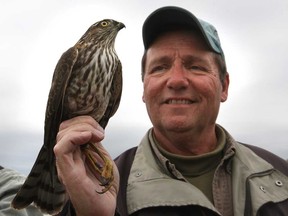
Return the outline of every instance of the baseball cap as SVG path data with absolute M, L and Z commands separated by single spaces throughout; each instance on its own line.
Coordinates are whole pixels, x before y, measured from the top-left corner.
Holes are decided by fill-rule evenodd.
M 203 36 L 206 42 L 211 50 L 219 54 L 224 58 L 224 54 L 220 44 L 220 40 L 218 36 L 217 31 L 214 26 L 198 18 L 189 11 L 179 7 L 173 6 L 167 6 L 158 9 L 153 12 L 148 16 L 143 25 L 142 30 L 142 34 L 144 46 L 145 50 L 147 50 L 155 39 L 162 33 L 170 28 L 175 27 L 194 30 L 195 28 L 199 30 Z

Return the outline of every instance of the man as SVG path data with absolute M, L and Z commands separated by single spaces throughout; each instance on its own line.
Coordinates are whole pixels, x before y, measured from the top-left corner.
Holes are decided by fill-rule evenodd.
M 236 142 L 224 128 L 216 124 L 220 103 L 226 101 L 228 95 L 229 75 L 226 70 L 224 54 L 215 28 L 209 24 L 198 19 L 188 11 L 177 7 L 164 7 L 153 12 L 146 20 L 143 26 L 143 38 L 145 50 L 142 63 L 142 76 L 144 87 L 143 99 L 153 126 L 146 134 L 138 147 L 131 149 L 119 156 L 116 160 L 114 184 L 109 191 L 104 194 L 98 194 L 94 191 L 99 191 L 97 180 L 86 170 L 79 146 L 90 141 L 97 143 L 106 155 L 107 153 L 100 143 L 104 136 L 104 132 L 94 120 L 86 116 L 82 116 L 66 121 L 61 124 L 54 151 L 57 159 L 58 176 L 66 187 L 70 199 L 61 215 L 203 215 L 232 215 L 236 216 L 251 215 L 288 215 L 288 166 L 286 162 L 273 154 L 258 148 Z
M 26 177 L 15 171 L 4 167 L 0 166 L 0 215 L 3 216 L 31 216 L 29 215 L 38 216 L 43 216 L 43 215 L 35 206 L 29 205 L 27 208 L 20 210 L 13 209 L 10 204 L 12 200 L 23 183 L 25 181 Z

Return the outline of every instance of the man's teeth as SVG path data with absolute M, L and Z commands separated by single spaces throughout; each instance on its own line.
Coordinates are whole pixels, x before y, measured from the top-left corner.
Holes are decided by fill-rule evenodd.
M 190 104 L 193 103 L 189 100 L 181 99 L 178 100 L 174 99 L 172 100 L 168 100 L 168 104 Z

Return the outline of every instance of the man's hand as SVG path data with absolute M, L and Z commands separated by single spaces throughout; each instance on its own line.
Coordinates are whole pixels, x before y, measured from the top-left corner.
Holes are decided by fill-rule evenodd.
M 114 179 L 111 187 L 105 194 L 99 194 L 95 191 L 101 191 L 102 189 L 98 181 L 85 165 L 85 159 L 80 148 L 81 145 L 89 142 L 94 143 L 101 152 L 112 160 L 108 153 L 100 143 L 104 138 L 104 131 L 98 123 L 92 118 L 88 116 L 80 116 L 63 122 L 60 126 L 57 138 L 57 142 L 54 148 L 54 152 L 56 157 L 56 161 L 58 176 L 60 180 L 66 188 L 69 197 L 78 215 L 99 215 L 103 216 L 114 215 L 116 206 L 116 200 L 119 184 L 119 174 L 115 164 L 113 161 L 114 171 Z

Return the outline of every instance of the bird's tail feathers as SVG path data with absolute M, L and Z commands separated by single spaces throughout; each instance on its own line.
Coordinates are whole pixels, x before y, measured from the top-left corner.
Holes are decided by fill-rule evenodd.
M 67 199 L 64 186 L 60 182 L 57 176 L 57 171 L 55 165 L 55 160 L 50 162 L 46 162 L 50 159 L 48 157 L 49 155 L 47 149 L 43 146 L 26 180 L 16 195 L 11 204 L 16 209 L 21 209 L 26 207 L 32 203 L 32 202 L 44 212 L 50 214 L 54 214 L 61 211 Z M 51 169 L 54 172 L 50 172 Z

